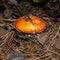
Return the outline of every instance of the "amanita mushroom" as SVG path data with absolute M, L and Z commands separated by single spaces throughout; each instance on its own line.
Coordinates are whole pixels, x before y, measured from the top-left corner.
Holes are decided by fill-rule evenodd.
M 24 33 L 32 33 L 33 34 L 41 32 L 46 28 L 46 22 L 44 21 L 40 18 L 36 16 L 34 16 L 30 14 L 31 15 L 26 15 L 17 19 L 17 21 L 15 23 L 15 28 L 19 31 L 23 32 Z

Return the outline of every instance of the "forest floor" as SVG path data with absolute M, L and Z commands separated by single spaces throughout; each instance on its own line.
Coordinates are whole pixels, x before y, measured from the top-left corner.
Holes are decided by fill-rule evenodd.
M 19 7 L 17 8 L 20 8 L 20 10 L 17 9 L 16 6 L 15 6 L 12 4 L 8 4 L 8 3 L 4 1 L 4 3 L 0 5 L 0 60 L 16 60 L 14 59 L 19 60 L 60 60 L 60 14 L 59 16 L 60 12 L 60 7 L 58 3 L 57 4 L 57 1 L 55 5 L 57 6 L 51 5 L 53 6 L 49 6 L 48 3 L 44 6 L 42 7 L 38 6 L 34 6 L 34 5 L 27 1 L 22 1 L 19 3 Z M 27 14 L 32 14 L 38 16 L 44 20 L 45 22 L 46 20 L 47 26 L 46 28 L 43 32 L 35 34 L 30 34 L 19 32 L 14 28 L 14 24 L 17 19 L 22 16 L 26 15 Z

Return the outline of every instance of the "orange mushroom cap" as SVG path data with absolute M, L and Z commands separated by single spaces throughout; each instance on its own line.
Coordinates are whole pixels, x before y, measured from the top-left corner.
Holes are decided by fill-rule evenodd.
M 26 15 L 22 17 L 21 17 L 18 19 L 17 20 L 15 23 L 15 28 L 19 31 L 20 31 L 24 33 L 33 33 L 33 34 L 41 32 L 46 28 L 46 22 L 44 21 L 40 18 L 36 16 L 30 15 Z

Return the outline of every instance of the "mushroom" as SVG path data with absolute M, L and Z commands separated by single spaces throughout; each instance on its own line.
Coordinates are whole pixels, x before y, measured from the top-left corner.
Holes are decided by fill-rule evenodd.
M 35 34 L 43 31 L 46 27 L 46 22 L 42 19 L 39 17 L 35 16 L 31 14 L 23 16 L 19 18 L 18 18 L 14 25 L 16 29 L 16 30 L 20 31 L 24 33 L 28 33 Z

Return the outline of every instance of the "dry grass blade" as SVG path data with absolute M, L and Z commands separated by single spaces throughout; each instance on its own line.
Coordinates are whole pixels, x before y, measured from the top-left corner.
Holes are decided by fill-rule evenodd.
M 3 39 L 2 40 L 0 40 L 0 42 L 1 44 L 0 44 L 1 47 L 2 45 L 6 44 L 8 41 L 10 42 L 9 40 L 11 40 L 13 35 L 13 32 L 9 32 L 9 33 L 7 33 L 6 35 L 2 36 Z M 2 43 L 1 42 L 2 41 Z M 9 39 L 10 38 L 10 39 Z
M 14 35 L 14 32 L 13 31 L 8 33 L 1 38 L 4 38 L 3 40 L 0 41 L 0 55 L 2 56 L 2 58 L 4 58 L 4 56 L 6 56 L 6 54 L 12 46 L 13 36 Z M 5 55 L 3 56 L 3 55 Z M 4 37 L 5 37 L 5 38 Z
M 2 19 L 5 21 L 11 22 L 15 22 L 17 20 L 15 19 Z
M 49 46 L 48 45 L 49 48 L 46 49 L 49 49 L 50 47 L 51 46 L 52 46 L 56 43 L 55 39 L 59 33 L 60 29 L 60 26 L 59 28 L 55 35 L 50 42 Z

